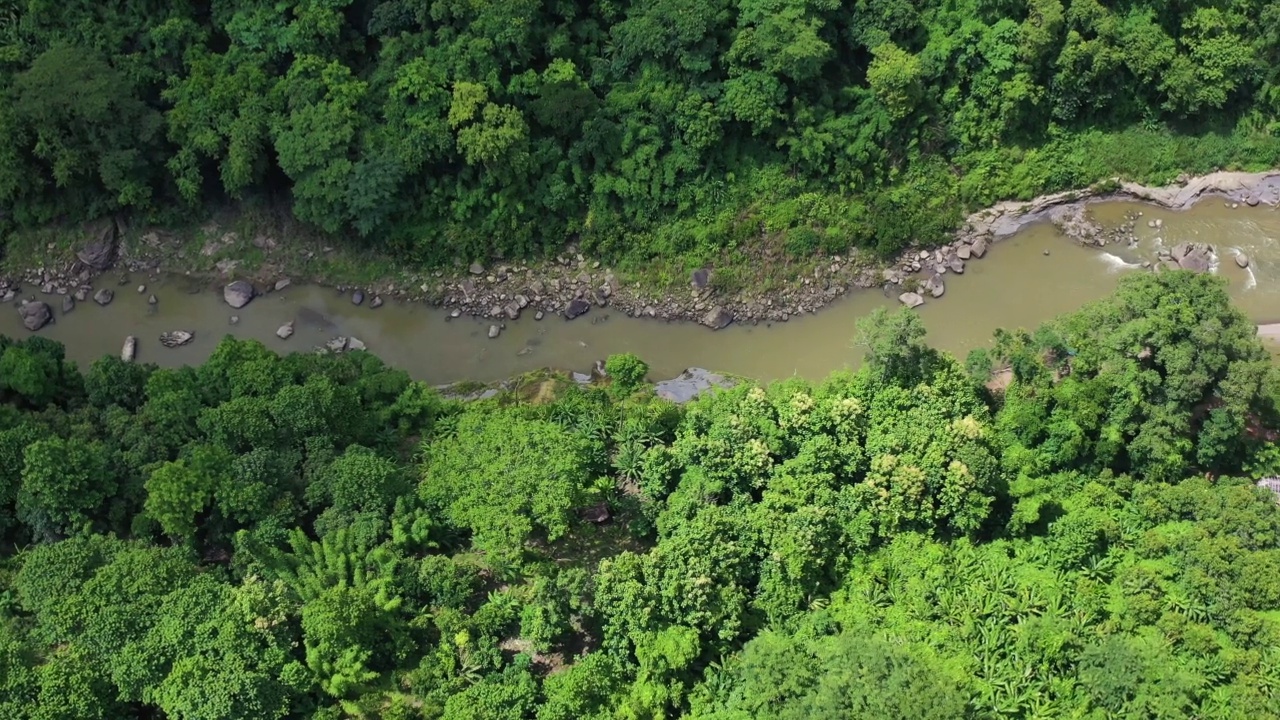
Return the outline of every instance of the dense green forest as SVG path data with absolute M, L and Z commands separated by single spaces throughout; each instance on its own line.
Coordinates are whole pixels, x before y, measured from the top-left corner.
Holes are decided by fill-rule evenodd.
M 1275 0 L 598 0 L 199 0 L 0 0 L 0 219 L 14 227 L 123 212 L 162 222 L 245 200 L 285 208 L 310 225 L 416 263 L 537 254 L 577 236 L 588 251 L 609 259 L 708 256 L 747 246 L 803 254 L 861 246 L 889 253 L 913 241 L 935 241 L 955 228 L 967 207 L 1100 181 L 1115 174 L 1166 182 L 1183 170 L 1280 165 L 1280 3 Z
M 917 315 L 876 313 L 857 329 L 866 365 L 819 382 L 742 383 L 680 407 L 655 397 L 639 358 L 610 357 L 609 380 L 587 387 L 551 380 L 483 402 L 450 401 L 365 353 L 277 356 L 256 342 L 226 339 L 200 368 L 162 369 L 104 358 L 82 373 L 40 336 L 0 345 L 0 717 L 14 720 L 340 718 L 523 720 L 702 718 L 1021 719 L 1280 718 L 1280 505 L 1251 479 L 1280 470 L 1275 437 L 1280 375 L 1216 277 L 1173 272 L 1127 276 L 1114 296 L 1031 332 L 1005 332 L 965 364 L 927 347 Z M 990 383 L 992 369 L 1008 367 L 1007 387 Z

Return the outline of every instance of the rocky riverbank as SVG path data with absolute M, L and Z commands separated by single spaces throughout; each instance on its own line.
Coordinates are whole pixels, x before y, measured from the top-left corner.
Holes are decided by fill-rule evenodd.
M 1104 228 L 1088 216 L 1087 204 L 1105 200 L 1130 199 L 1181 210 L 1208 196 L 1217 196 L 1232 207 L 1280 204 L 1280 171 L 1257 173 L 1220 172 L 1196 178 L 1182 177 L 1176 185 L 1156 187 L 1113 181 L 1088 189 L 1046 195 L 1027 202 L 1007 201 L 970 215 L 952 242 L 940 247 L 909 250 L 888 266 L 857 254 L 815 258 L 795 280 L 765 289 L 725 290 L 714 267 L 692 271 L 685 288 L 658 292 L 582 255 L 573 245 L 554 258 L 534 263 L 473 263 L 452 273 L 399 270 L 396 276 L 358 287 L 337 287 L 356 304 L 376 308 L 387 298 L 434 304 L 455 317 L 470 315 L 491 320 L 490 337 L 500 334 L 506 322 L 530 316 L 538 320 L 554 315 L 587 323 L 606 316 L 603 308 L 637 317 L 698 322 L 715 330 L 736 323 L 782 322 L 818 310 L 857 288 L 876 288 L 912 307 L 944 297 L 948 275 L 963 274 L 968 264 L 981 260 L 994 244 L 1032 223 L 1049 221 L 1078 243 L 1097 246 L 1132 241 L 1139 212 L 1118 227 Z M 237 296 L 269 293 L 286 287 L 292 280 L 333 281 L 308 270 L 307 261 L 335 252 L 334 248 L 321 246 L 303 251 L 262 234 L 247 239 L 212 225 L 204 227 L 196 250 L 158 229 L 128 227 L 112 219 L 81 229 L 73 257 L 56 258 L 51 243 L 49 262 L 0 281 L 0 300 L 45 302 L 50 308 L 29 308 L 23 315 L 37 328 L 53 316 L 52 306 L 69 313 L 77 303 L 92 298 L 103 304 L 111 301 L 112 287 L 127 286 L 164 270 L 185 273 L 212 289 L 235 285 Z M 1155 260 L 1154 266 L 1208 270 L 1213 249 L 1179 245 Z M 251 255 L 261 259 L 250 267 L 240 259 Z

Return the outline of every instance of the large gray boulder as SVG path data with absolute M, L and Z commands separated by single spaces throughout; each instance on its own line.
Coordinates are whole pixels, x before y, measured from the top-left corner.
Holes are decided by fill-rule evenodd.
M 693 271 L 691 275 L 691 286 L 698 290 L 704 289 L 708 286 L 710 279 L 710 271 L 704 268 L 700 268 Z
M 24 327 L 31 331 L 37 331 L 52 320 L 52 311 L 48 304 L 40 301 L 32 301 L 22 304 L 18 309 Z
M 118 237 L 118 228 L 116 222 L 112 219 L 108 219 L 101 224 L 95 234 L 95 239 L 77 253 L 78 259 L 86 265 L 98 271 L 104 271 L 115 261 Z
M 732 323 L 734 318 L 730 312 L 721 307 L 714 307 L 700 320 L 702 324 L 714 330 L 720 330 Z
M 1212 266 L 1213 252 L 1211 246 L 1201 243 L 1181 243 L 1173 248 L 1172 256 L 1180 268 L 1200 273 L 1208 272 Z
M 591 307 L 590 302 L 582 299 L 575 299 L 568 304 L 564 312 L 564 316 L 569 320 L 573 320 L 589 311 Z
M 93 296 L 94 301 L 101 306 L 106 306 L 114 299 L 114 291 L 108 288 L 101 288 Z
M 924 300 L 922 296 L 914 292 L 905 292 L 900 294 L 898 299 L 909 308 L 914 308 L 924 304 Z
M 237 280 L 224 287 L 224 300 L 233 308 L 238 309 L 243 307 L 249 303 L 254 297 L 256 293 L 253 286 L 249 282 L 242 280 Z

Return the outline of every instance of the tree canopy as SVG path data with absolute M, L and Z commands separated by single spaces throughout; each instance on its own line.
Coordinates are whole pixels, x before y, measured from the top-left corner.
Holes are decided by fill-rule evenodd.
M 983 362 L 962 363 L 926 345 L 914 314 L 874 315 L 859 329 L 868 362 L 822 381 L 742 382 L 679 406 L 656 397 L 634 355 L 605 363 L 617 375 L 587 387 L 550 375 L 536 394 L 514 390 L 477 403 L 446 398 L 364 353 L 276 356 L 259 343 L 226 338 L 200 368 L 160 369 L 104 357 L 83 374 L 50 342 L 0 343 L 62 380 L 46 389 L 4 379 L 0 399 L 0 715 L 6 718 L 330 718 L 550 720 L 666 718 L 1201 718 L 1280 719 L 1280 502 L 1253 480 L 1279 473 L 1280 375 L 1215 277 L 1172 272 L 1127 277 L 1113 296 L 1032 331 L 999 331 Z M 1010 367 L 1008 387 L 988 382 L 992 367 Z

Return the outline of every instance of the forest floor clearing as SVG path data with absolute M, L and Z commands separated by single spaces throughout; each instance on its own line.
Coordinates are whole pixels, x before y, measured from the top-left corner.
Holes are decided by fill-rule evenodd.
M 138 227 L 108 220 L 89 225 L 61 226 L 14 234 L 7 243 L 0 292 L 11 301 L 24 286 L 62 294 L 88 295 L 99 274 L 118 274 L 125 283 L 129 274 L 174 272 L 206 279 L 211 287 L 246 278 L 263 294 L 290 282 L 318 283 L 380 304 L 382 296 L 429 303 L 456 314 L 511 321 L 525 314 L 557 314 L 573 319 L 605 305 L 635 317 L 698 322 L 716 330 L 732 323 L 782 322 L 820 309 L 855 289 L 876 288 L 910 306 L 944 297 L 947 274 L 963 273 L 967 263 L 981 259 L 992 245 L 1033 223 L 1051 222 L 1076 243 L 1101 246 L 1121 238 L 1086 216 L 1087 204 L 1110 200 L 1134 200 L 1180 211 L 1211 195 L 1237 205 L 1280 204 L 1280 170 L 1256 173 L 1217 172 L 1158 188 L 1113 179 L 1090 188 L 1044 195 L 1028 201 L 1005 201 L 969 215 L 950 243 L 938 247 L 912 248 L 888 263 L 866 252 L 796 258 L 767 236 L 754 246 L 726 251 L 714 267 L 690 269 L 679 260 L 656 262 L 640 268 L 613 268 L 584 255 L 572 244 L 556 255 L 533 261 L 456 262 L 454 268 L 425 270 L 398 264 L 387 255 L 321 235 L 282 213 L 259 210 L 225 212 L 202 224 L 168 228 Z

